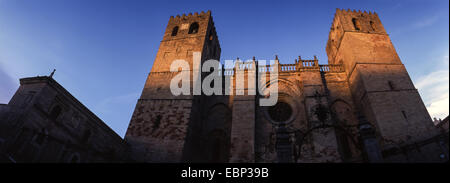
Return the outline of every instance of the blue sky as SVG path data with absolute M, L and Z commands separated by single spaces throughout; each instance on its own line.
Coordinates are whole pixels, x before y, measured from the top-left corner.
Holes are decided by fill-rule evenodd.
M 7 103 L 19 85 L 19 78 L 41 75 L 47 75 L 55 68 L 57 69 L 54 78 L 120 135 L 124 135 L 136 103 L 152 65 L 169 18 L 178 14 L 211 10 L 213 15 L 222 50 L 221 60 L 240 58 L 248 59 L 255 55 L 258 59 L 273 59 L 275 54 L 279 55 L 281 63 L 292 63 L 299 54 L 304 58 L 312 58 L 317 55 L 320 63 L 327 63 L 325 47 L 330 27 L 336 8 L 364 10 L 377 12 L 398 53 L 420 93 L 431 115 L 442 118 L 449 114 L 449 0 L 416 0 L 324 1 L 242 1 L 191 1 L 97 0 L 0 0 L 0 103 Z

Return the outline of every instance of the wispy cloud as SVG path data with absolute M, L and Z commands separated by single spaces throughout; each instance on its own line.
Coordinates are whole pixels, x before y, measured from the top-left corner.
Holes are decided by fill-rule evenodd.
M 429 15 L 425 17 L 420 18 L 406 25 L 397 26 L 392 32 L 392 35 L 400 35 L 406 32 L 412 31 L 428 27 L 433 25 L 439 21 L 443 14 L 438 12 L 433 15 Z
M 440 118 L 444 118 L 449 115 L 449 74 L 448 65 L 449 59 L 448 54 L 442 58 L 446 64 L 442 65 L 447 65 L 446 69 L 436 71 L 432 72 L 427 75 L 421 77 L 415 82 L 418 89 L 431 116 L 432 117 Z
M 414 28 L 421 28 L 433 25 L 435 23 L 439 20 L 440 17 L 437 13 L 436 15 L 433 15 L 429 17 L 425 17 L 422 19 L 415 22 L 412 26 Z

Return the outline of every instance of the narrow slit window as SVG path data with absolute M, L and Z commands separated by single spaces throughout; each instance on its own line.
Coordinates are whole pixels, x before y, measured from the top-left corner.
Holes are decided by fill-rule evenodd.
M 388 83 L 390 90 L 395 90 L 395 86 L 392 81 L 388 81 Z
M 376 31 L 376 27 L 373 21 L 370 21 L 370 25 L 373 31 Z
M 360 30 L 360 26 L 359 22 L 355 17 L 354 19 L 353 17 L 352 22 L 354 26 L 355 31 L 356 30 Z
M 160 115 L 158 115 L 155 120 L 152 127 L 153 129 L 154 130 L 159 128 L 161 124 L 161 122 L 162 116 Z

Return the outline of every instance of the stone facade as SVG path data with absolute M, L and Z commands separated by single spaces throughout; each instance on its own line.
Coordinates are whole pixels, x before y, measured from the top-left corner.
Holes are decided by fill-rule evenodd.
M 25 78 L 20 80 L 20 87 L 7 105 L 0 105 L 0 162 L 65 162 L 69 163 L 88 162 L 124 162 L 128 160 L 128 147 L 121 137 L 119 136 L 102 121 L 89 110 L 53 79 L 49 77 L 44 76 L 42 77 Z
M 131 120 L 125 139 L 132 146 L 132 156 L 136 161 L 155 162 L 439 162 L 448 160 L 448 140 L 434 125 L 423 103 L 380 20 L 376 13 L 337 9 L 332 25 L 326 47 L 329 65 L 319 65 L 317 58 L 306 60 L 299 57 L 293 64 L 280 64 L 277 57 L 274 64 L 262 65 L 255 59 L 251 62 L 242 62 L 237 60 L 234 68 L 220 68 L 220 77 L 231 86 L 221 93 L 233 91 L 231 95 L 185 95 L 175 96 L 170 92 L 169 85 L 172 78 L 184 71 L 170 72 L 170 64 L 178 58 L 188 61 L 192 72 L 197 68 L 193 62 L 193 52 L 201 52 L 201 64 L 209 59 L 220 60 L 220 46 L 212 19 L 211 12 L 171 17 L 167 27 L 153 66 Z M 263 107 L 257 102 L 266 95 L 253 95 L 258 87 L 268 86 L 275 82 L 278 83 L 278 103 L 271 107 Z M 239 76 L 246 78 L 244 83 L 248 82 L 242 90 L 245 95 L 236 95 L 238 87 L 236 81 Z M 251 81 L 252 76 L 274 73 L 277 68 L 278 79 L 272 81 L 269 76 Z M 209 73 L 201 73 L 202 80 Z M 188 76 L 195 79 L 190 71 Z
M 199 80 L 206 81 L 213 72 L 199 72 L 200 66 L 193 62 L 197 57 L 201 64 L 210 59 L 220 60 L 221 49 L 210 11 L 174 17 L 170 18 L 154 62 L 134 111 L 124 140 L 122 139 L 51 77 L 37 77 L 21 79 L 19 88 L 8 104 L 0 104 L 0 162 L 226 162 L 285 162 L 308 163 L 335 162 L 437 162 L 448 161 L 448 117 L 437 128 L 433 123 L 423 103 L 380 20 L 376 13 L 337 9 L 330 31 L 326 48 L 329 64 L 320 65 L 317 58 L 309 59 L 298 58 L 290 64 L 281 64 L 276 56 L 273 63 L 263 65 L 255 58 L 247 63 L 237 59 L 233 68 L 220 68 L 211 87 L 223 85 L 220 92 L 212 94 L 196 93 L 194 89 Z M 190 94 L 175 95 L 170 92 L 171 79 L 182 76 L 192 78 L 189 84 Z M 278 85 L 276 105 L 270 106 L 260 106 L 260 100 L 271 96 L 266 88 Z M 171 71 L 170 66 L 176 60 L 186 60 L 190 69 Z

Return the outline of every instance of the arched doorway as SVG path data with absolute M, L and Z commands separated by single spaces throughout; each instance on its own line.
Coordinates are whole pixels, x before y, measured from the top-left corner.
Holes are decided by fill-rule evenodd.
M 209 162 L 228 162 L 231 140 L 230 133 L 231 135 L 231 113 L 227 106 L 223 104 L 216 104 L 208 111 L 207 116 L 203 122 L 203 135 L 204 146 L 203 151 L 204 157 L 204 161 Z

